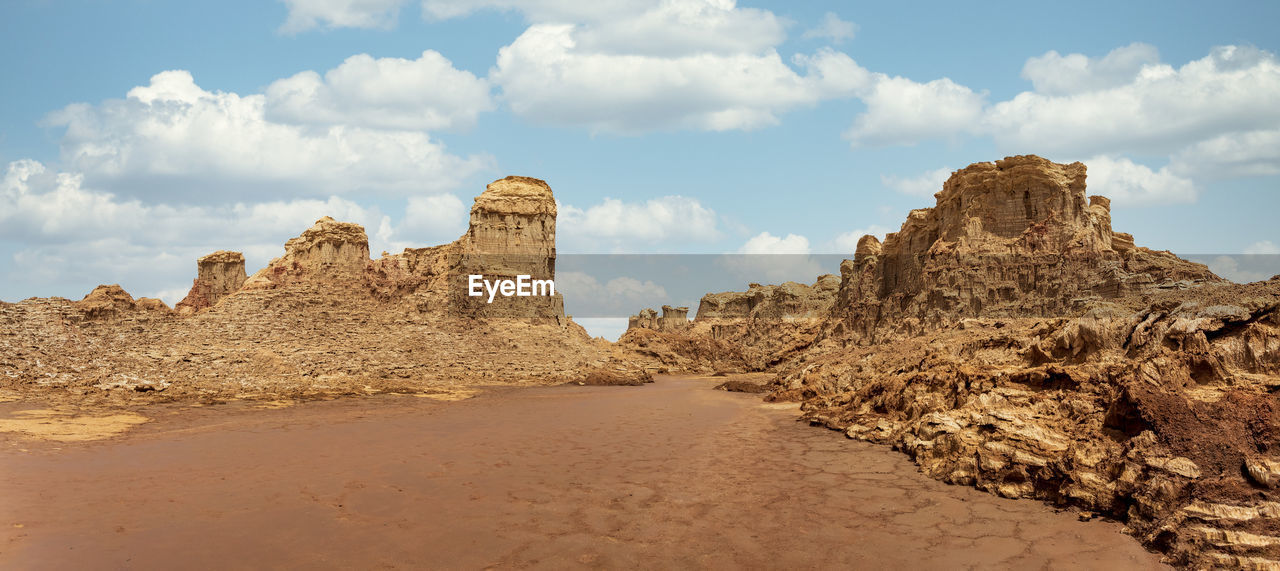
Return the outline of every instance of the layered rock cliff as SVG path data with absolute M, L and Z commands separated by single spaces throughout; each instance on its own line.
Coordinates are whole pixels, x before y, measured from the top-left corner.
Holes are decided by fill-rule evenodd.
M 197 259 L 197 276 L 187 296 L 174 307 L 181 314 L 189 314 L 211 307 L 221 299 L 240 289 L 247 280 L 243 255 L 239 252 L 219 251 Z
M 493 280 L 524 275 L 554 280 L 556 202 L 547 183 L 533 178 L 509 177 L 490 184 L 474 203 L 468 232 L 454 242 L 369 260 L 368 238 L 362 226 L 325 217 L 285 244 L 283 254 L 246 279 L 240 253 L 220 252 L 201 258 L 192 290 L 174 313 L 157 300 L 135 300 L 117 286 L 101 286 L 80 302 L 34 298 L 0 308 L 0 385 L 19 390 L 54 390 L 83 402 L 97 400 L 303 396 L 396 391 L 420 392 L 473 383 L 550 383 L 576 381 L 607 370 L 611 378 L 644 378 L 644 373 L 615 359 L 608 348 L 564 316 L 560 295 L 501 298 L 492 303 L 467 295 L 467 274 L 476 273 Z
M 1085 195 L 1085 167 L 1082 163 L 1058 164 L 1036 156 L 1017 156 L 990 163 L 977 163 L 954 173 L 936 196 L 936 206 L 912 211 L 898 232 L 887 235 L 883 245 L 870 235 L 860 240 L 854 260 L 842 264 L 837 316 L 849 339 L 866 344 L 897 335 L 914 335 L 954 323 L 960 318 L 981 316 L 1049 316 L 1077 314 L 1091 303 L 1179 287 L 1223 282 L 1203 265 L 1182 260 L 1171 254 L 1134 246 L 1132 235 L 1112 231 L 1108 198 Z
M 677 308 L 668 322 L 668 307 L 664 306 L 663 318 L 658 318 L 653 310 L 645 310 L 630 319 L 628 331 L 619 339 L 618 347 L 638 353 L 642 359 L 653 359 L 671 371 L 763 371 L 799 354 L 813 342 L 831 311 L 840 283 L 835 275 L 823 275 L 812 286 L 789 281 L 780 285 L 749 284 L 747 292 L 710 293 L 703 296 L 693 323 L 685 322 L 686 308 Z
M 932 477 L 1010 497 L 1037 498 L 1120 519 L 1144 543 L 1180 565 L 1273 568 L 1280 563 L 1280 498 L 1272 487 L 1280 461 L 1280 404 L 1272 392 L 1280 388 L 1280 279 L 1247 285 L 1226 283 L 1200 265 L 1134 245 L 1133 237 L 1112 230 L 1107 199 L 1085 196 L 1085 167 L 1026 156 L 972 165 L 953 174 L 936 197 L 935 207 L 913 211 L 897 234 L 860 240 L 854 260 L 844 262 L 836 303 L 811 347 L 781 366 L 772 399 L 797 399 L 810 422 L 846 432 L 852 438 L 892 445 L 910 455 Z

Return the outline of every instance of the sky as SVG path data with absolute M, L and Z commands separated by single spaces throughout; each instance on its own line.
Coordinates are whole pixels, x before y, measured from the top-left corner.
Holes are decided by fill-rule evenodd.
M 0 12 L 0 300 L 54 295 L 78 299 L 99 283 L 119 283 L 133 294 L 177 302 L 191 285 L 197 256 L 221 249 L 244 251 L 250 274 L 283 252 L 282 244 L 325 215 L 366 226 L 373 254 L 449 242 L 464 232 L 471 200 L 491 181 L 513 173 L 547 180 L 560 203 L 558 246 L 560 253 L 750 253 L 851 254 L 859 236 L 897 231 L 909 210 L 929 206 L 951 170 L 1023 153 L 1088 164 L 1088 192 L 1113 198 L 1113 225 L 1147 247 L 1184 254 L 1280 254 L 1280 34 L 1280 2 L 1079 2 L 1070 7 L 1034 2 L 933 3 L 757 2 L 722 0 L 239 0 L 176 2 L 153 0 L 7 0 Z

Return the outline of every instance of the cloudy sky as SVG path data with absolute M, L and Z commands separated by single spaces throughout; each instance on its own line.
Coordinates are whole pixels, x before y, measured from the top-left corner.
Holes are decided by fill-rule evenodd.
M 221 248 L 245 251 L 251 273 L 282 252 L 282 243 L 325 214 L 366 226 L 374 253 L 452 241 L 464 230 L 470 201 L 490 181 L 512 173 L 546 179 L 561 202 L 560 252 L 712 253 L 746 252 L 850 253 L 859 235 L 896 230 L 908 210 L 929 205 L 947 174 L 970 163 L 1026 153 L 1089 164 L 1089 192 L 1113 197 L 1115 227 L 1135 234 L 1140 245 L 1186 254 L 1280 253 L 1280 34 L 1280 2 L 1102 2 L 1043 7 L 1027 2 L 898 6 L 892 3 L 695 0 L 227 0 L 204 2 L 137 0 L 7 0 L 0 13 L 0 300 L 57 295 L 78 299 L 98 283 L 119 283 L 135 295 L 180 299 L 194 278 L 196 257 Z

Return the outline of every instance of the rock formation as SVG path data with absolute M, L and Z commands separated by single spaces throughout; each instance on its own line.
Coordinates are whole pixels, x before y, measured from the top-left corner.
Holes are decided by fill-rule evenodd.
M 659 319 L 654 311 L 648 308 L 630 319 L 628 330 L 619 340 L 619 347 L 637 352 L 641 359 L 655 359 L 662 367 L 672 370 L 699 371 L 761 371 L 791 357 L 811 344 L 830 313 L 840 281 L 835 275 L 823 275 L 812 286 L 793 282 L 776 285 L 749 284 L 748 291 L 711 293 L 702 297 L 694 322 L 686 322 L 687 308 L 663 308 L 663 317 Z
M 684 330 L 689 327 L 690 323 L 688 316 L 689 307 L 674 307 L 663 304 L 661 316 L 654 310 L 650 308 L 643 309 L 636 315 L 629 317 L 628 329 L 641 328 L 664 332 L 672 332 Z
M 160 300 L 151 298 L 140 298 L 136 300 L 118 285 L 99 285 L 74 306 L 82 312 L 84 320 L 105 320 L 120 317 L 136 311 L 152 311 L 169 312 L 169 307 Z
M 929 476 L 1011 497 L 1037 498 L 1120 519 L 1149 547 L 1165 552 L 1171 562 L 1187 566 L 1274 567 L 1280 563 L 1280 499 L 1270 486 L 1280 462 L 1280 405 L 1271 392 L 1280 387 L 1280 280 L 1243 286 L 1225 283 L 1202 266 L 1134 245 L 1132 236 L 1112 231 L 1107 199 L 1085 196 L 1085 168 L 1028 156 L 976 164 L 954 173 L 937 195 L 936 207 L 913 211 L 898 233 L 860 239 L 854 260 L 844 262 L 836 301 L 820 333 L 805 351 L 780 364 L 773 399 L 798 399 L 809 422 L 844 431 L 848 437 L 891 445 L 911 455 Z
M 466 295 L 466 274 L 478 273 L 492 279 L 524 274 L 554 280 L 556 205 L 548 184 L 533 178 L 509 177 L 490 184 L 476 200 L 467 233 L 454 242 L 371 259 L 364 228 L 325 217 L 285 244 L 284 253 L 246 280 L 240 253 L 220 252 L 201 258 L 193 288 L 176 313 L 154 300 L 135 300 L 117 286 L 101 286 L 80 302 L 35 298 L 0 307 L 0 386 L 17 390 L 39 390 L 84 402 L 126 399 L 182 399 L 269 398 L 379 392 L 428 392 L 465 384 L 577 382 L 589 376 L 643 380 L 645 372 L 613 357 L 608 345 L 590 338 L 582 328 L 564 316 L 560 294 L 497 300 L 491 305 Z
M 899 232 L 889 234 L 882 245 L 872 236 L 860 239 L 854 260 L 843 263 L 837 304 L 844 328 L 854 331 L 857 342 L 875 342 L 888 334 L 916 334 L 974 316 L 1051 316 L 1078 313 L 1090 303 L 1171 288 L 1221 281 L 1203 265 L 1184 261 L 1171 254 L 1133 246 L 1133 236 L 1112 231 L 1107 198 L 1085 196 L 1085 165 L 1078 163 L 1061 165 L 1036 156 L 1018 156 L 991 163 L 977 163 L 954 173 L 936 196 L 936 206 L 912 211 Z
M 246 281 L 245 262 L 241 252 L 219 251 L 197 259 L 197 275 L 187 296 L 174 307 L 181 314 L 188 314 L 211 307 L 219 300 L 240 289 Z

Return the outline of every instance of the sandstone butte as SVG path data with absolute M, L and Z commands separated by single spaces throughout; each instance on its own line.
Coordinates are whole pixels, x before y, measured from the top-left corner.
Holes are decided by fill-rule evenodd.
M 0 388 L 84 403 L 152 402 L 156 400 L 303 397 L 395 391 L 429 393 L 467 384 L 634 383 L 654 372 L 769 372 L 768 399 L 799 401 L 806 421 L 903 451 L 931 477 L 1009 497 L 1032 498 L 1123 521 L 1134 536 L 1177 566 L 1279 568 L 1280 558 L 1280 419 L 1274 390 L 1280 389 L 1280 277 L 1245 285 L 1226 282 L 1201 265 L 1135 245 L 1133 236 L 1112 230 L 1108 199 L 1085 194 L 1086 166 L 1021 155 L 956 171 L 935 196 L 936 205 L 911 212 L 899 231 L 880 241 L 865 236 L 839 271 L 808 284 L 750 285 L 747 291 L 707 294 L 690 322 L 685 308 L 641 311 L 616 345 L 592 339 L 565 315 L 559 297 L 535 306 L 489 305 L 459 296 L 465 273 L 554 277 L 556 208 L 549 186 L 535 178 L 511 177 L 494 182 L 475 200 L 467 233 L 453 243 L 370 259 L 363 228 L 326 218 L 286 244 L 284 255 L 246 279 L 242 255 L 222 251 L 200 258 L 191 293 L 173 311 L 157 300 L 135 300 L 117 286 L 100 286 L 78 303 L 54 297 L 0 305 Z

